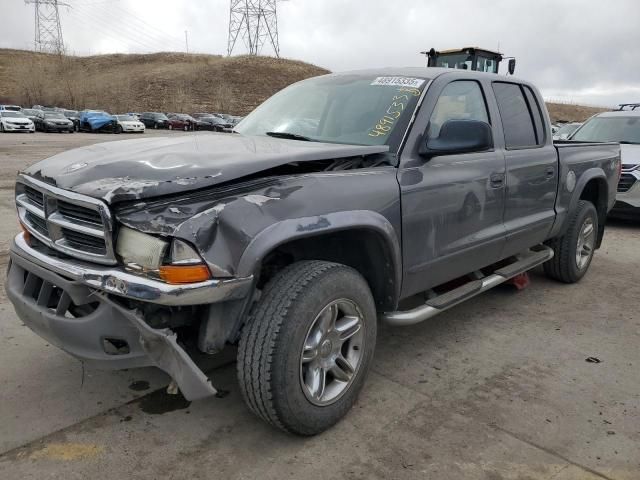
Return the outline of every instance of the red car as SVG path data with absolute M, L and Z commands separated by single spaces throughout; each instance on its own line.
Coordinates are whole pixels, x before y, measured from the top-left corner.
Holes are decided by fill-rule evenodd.
M 169 119 L 169 124 L 168 128 L 171 130 L 178 129 L 186 131 L 195 130 L 195 126 L 197 122 L 194 118 L 187 114 L 181 114 L 171 113 L 167 115 Z

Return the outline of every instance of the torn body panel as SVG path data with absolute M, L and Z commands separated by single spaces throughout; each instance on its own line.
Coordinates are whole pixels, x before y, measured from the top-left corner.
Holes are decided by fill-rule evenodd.
M 172 202 L 150 203 L 140 202 L 115 213 L 118 221 L 127 226 L 147 233 L 171 236 L 184 240 L 195 246 L 211 268 L 229 275 L 239 275 L 241 270 L 252 270 L 269 251 L 283 242 L 349 228 L 373 228 L 386 238 L 394 258 L 399 263 L 400 254 L 399 241 L 395 232 L 400 232 L 400 206 L 396 170 L 391 167 L 376 167 L 367 169 L 313 173 L 303 175 L 266 179 L 262 183 L 252 182 L 235 190 L 213 191 L 176 199 Z M 273 242 L 256 241 L 261 236 L 272 238 Z M 287 234 L 273 235 L 279 231 Z M 241 258 L 244 267 L 240 270 Z
M 129 320 L 138 330 L 140 334 L 140 345 L 153 364 L 169 374 L 179 387 L 181 392 L 186 399 L 192 401 L 215 395 L 217 392 L 207 377 L 186 352 L 177 342 L 177 335 L 171 330 L 167 328 L 161 329 L 155 329 L 149 326 L 142 317 L 136 311 L 127 309 L 102 294 L 96 293 L 104 302 L 109 304 Z

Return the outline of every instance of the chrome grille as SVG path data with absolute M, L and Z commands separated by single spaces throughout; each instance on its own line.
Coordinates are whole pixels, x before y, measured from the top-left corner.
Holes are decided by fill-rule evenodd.
M 16 186 L 16 203 L 20 220 L 33 236 L 48 246 L 71 256 L 85 260 L 111 265 L 116 263 L 113 245 L 113 224 L 108 207 L 102 202 L 93 198 L 57 188 L 35 179 L 21 175 Z
M 631 174 L 625 173 L 621 175 L 619 182 L 617 190 L 619 193 L 623 193 L 629 191 L 636 181 L 636 178 Z

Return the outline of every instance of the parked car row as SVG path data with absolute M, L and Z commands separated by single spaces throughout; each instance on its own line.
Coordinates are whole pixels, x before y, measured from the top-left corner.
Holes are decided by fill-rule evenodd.
M 60 108 L 35 105 L 31 108 L 25 108 L 15 105 L 0 105 L 0 116 L 6 113 L 7 120 L 0 122 L 3 126 L 1 131 L 23 131 L 68 132 L 79 131 L 96 133 L 100 132 L 111 133 L 144 133 L 146 128 L 191 131 L 204 130 L 221 132 L 231 130 L 243 118 L 226 114 L 201 112 L 191 115 L 183 113 L 147 112 L 140 113 L 132 112 L 112 115 L 104 111 L 98 110 L 85 110 L 79 111 Z

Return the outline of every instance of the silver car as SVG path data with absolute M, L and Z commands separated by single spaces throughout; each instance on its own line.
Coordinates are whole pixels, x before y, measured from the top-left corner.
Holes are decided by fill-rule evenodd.
M 640 218 L 640 110 L 620 110 L 598 114 L 591 118 L 571 136 L 570 140 L 581 141 L 608 142 L 613 141 L 621 143 L 622 171 L 617 190 L 616 204 L 611 214 L 615 216 L 628 216 Z

